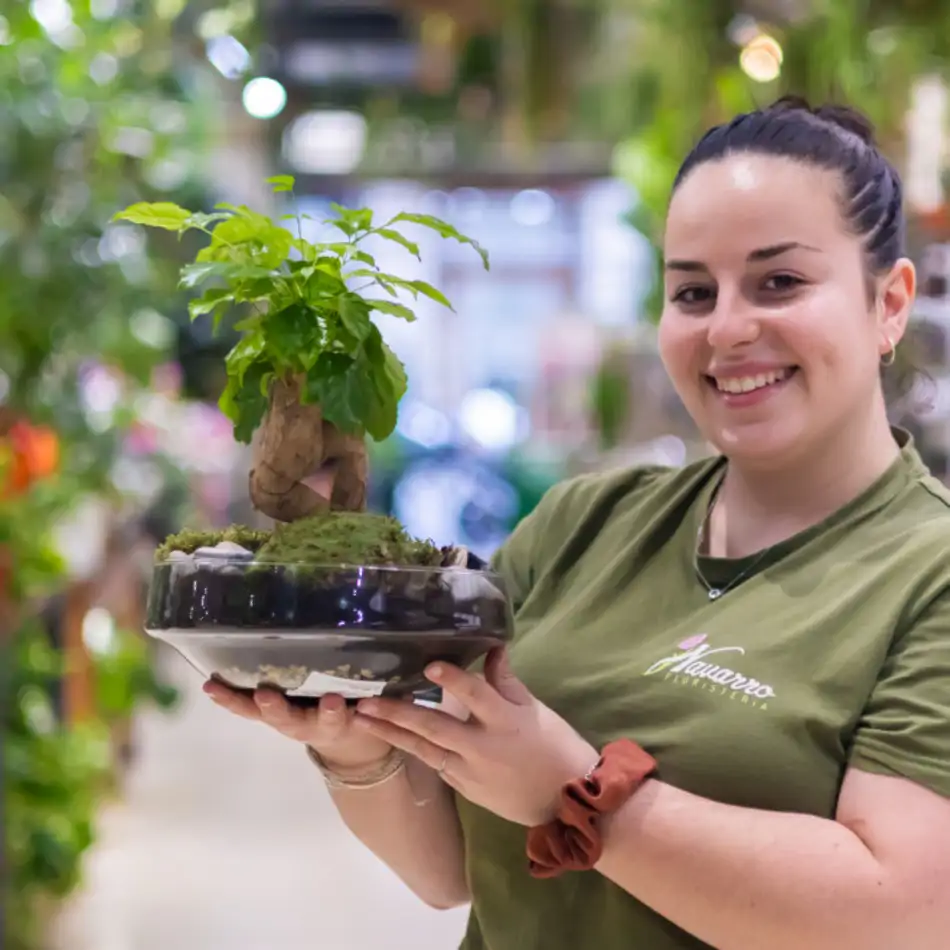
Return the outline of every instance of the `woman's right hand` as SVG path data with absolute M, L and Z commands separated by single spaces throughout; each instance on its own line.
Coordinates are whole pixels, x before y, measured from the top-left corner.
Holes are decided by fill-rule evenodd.
M 394 748 L 379 738 L 362 733 L 353 728 L 354 712 L 340 695 L 325 695 L 314 708 L 302 708 L 289 703 L 278 691 L 271 689 L 259 689 L 251 696 L 236 691 L 217 681 L 209 680 L 203 685 L 204 692 L 219 706 L 243 718 L 264 723 L 289 738 L 309 746 L 319 754 L 329 768 L 342 772 L 358 772 L 378 765 Z

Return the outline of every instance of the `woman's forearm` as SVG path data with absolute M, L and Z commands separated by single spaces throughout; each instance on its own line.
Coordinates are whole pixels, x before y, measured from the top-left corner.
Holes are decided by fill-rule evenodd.
M 446 909 L 467 903 L 470 899 L 465 875 L 463 841 L 453 793 L 431 769 L 414 759 L 409 759 L 405 770 L 390 781 L 375 788 L 357 790 L 331 789 L 331 796 L 342 818 L 353 834 L 397 874 L 417 896 L 431 906 Z
M 840 823 L 811 816 L 769 812 L 718 804 L 656 781 L 649 781 L 605 826 L 604 852 L 597 870 L 666 918 L 719 950 L 835 950 L 847 947 L 865 950 L 893 950 L 904 946 L 932 950 L 937 935 L 909 939 L 910 909 L 900 890 L 860 838 Z

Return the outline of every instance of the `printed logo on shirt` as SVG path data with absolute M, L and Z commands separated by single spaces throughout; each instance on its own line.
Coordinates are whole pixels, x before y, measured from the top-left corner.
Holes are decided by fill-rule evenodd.
M 759 709 L 766 709 L 769 701 L 777 696 L 772 686 L 739 672 L 724 663 L 745 655 L 745 649 L 741 647 L 715 647 L 708 641 L 708 634 L 697 634 L 681 642 L 676 653 L 657 661 L 643 675 L 650 676 L 663 674 L 664 678 L 678 685 L 700 688 Z

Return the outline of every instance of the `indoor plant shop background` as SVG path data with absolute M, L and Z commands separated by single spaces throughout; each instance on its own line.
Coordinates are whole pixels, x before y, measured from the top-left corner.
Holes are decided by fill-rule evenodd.
M 316 230 L 331 202 L 372 209 L 383 218 L 406 208 L 443 217 L 491 251 L 490 276 L 461 247 L 420 234 L 422 265 L 395 245 L 377 247 L 380 265 L 443 288 L 457 312 L 418 305 L 419 328 L 382 315 L 378 326 L 406 366 L 410 383 L 393 436 L 371 450 L 370 508 L 398 517 L 412 534 L 488 556 L 553 481 L 574 472 L 653 459 L 675 464 L 705 451 L 664 380 L 652 339 L 659 306 L 656 243 L 672 175 L 699 130 L 717 119 L 785 92 L 845 99 L 868 111 L 906 178 L 913 247 L 925 278 L 917 322 L 930 403 L 910 402 L 897 411 L 938 473 L 948 473 L 947 326 L 950 230 L 944 202 L 950 12 L 935 0 L 895 4 L 654 0 L 548 0 L 339 2 L 275 0 L 35 0 L 0 10 L 0 627 L 3 637 L 5 887 L 8 946 L 38 948 L 58 911 L 95 898 L 79 886 L 102 813 L 126 798 L 127 780 L 153 752 L 139 736 L 200 729 L 174 701 L 194 680 L 171 676 L 141 635 L 143 599 L 155 540 L 187 524 L 204 527 L 256 520 L 246 501 L 247 459 L 216 406 L 223 354 L 234 340 L 189 317 L 176 274 L 196 249 L 110 220 L 117 210 L 139 200 L 168 200 L 209 210 L 222 199 L 277 213 L 305 213 Z M 297 177 L 296 200 L 283 207 L 262 183 L 280 173 Z M 170 942 L 185 948 L 218 946 L 173 930 Z M 119 906 L 99 876 L 102 906 Z

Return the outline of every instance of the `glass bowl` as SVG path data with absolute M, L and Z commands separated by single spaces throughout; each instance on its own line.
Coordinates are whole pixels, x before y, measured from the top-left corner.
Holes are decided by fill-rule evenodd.
M 298 705 L 311 705 L 326 693 L 337 693 L 350 700 L 376 695 L 405 696 L 432 688 L 422 673 L 436 659 L 466 667 L 512 638 L 512 612 L 502 577 L 489 571 L 458 567 L 325 566 L 301 563 L 272 564 L 237 556 L 174 556 L 155 565 L 147 606 L 146 632 L 174 647 L 204 678 L 214 678 L 248 694 L 262 685 L 275 687 Z

